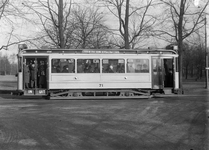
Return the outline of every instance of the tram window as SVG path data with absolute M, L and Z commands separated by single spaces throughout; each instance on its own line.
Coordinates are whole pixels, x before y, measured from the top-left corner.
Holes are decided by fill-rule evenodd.
M 54 73 L 75 73 L 75 60 L 73 59 L 52 59 L 51 62 L 52 66 L 51 70 L 52 68 L 51 72 Z
M 161 59 L 153 59 L 153 69 L 152 67 L 153 71 L 154 72 L 162 72 L 162 64 Z
M 103 59 L 102 64 L 102 68 L 103 66 L 102 71 L 104 73 L 125 73 L 125 60 L 123 59 Z
M 147 59 L 128 59 L 127 62 L 127 73 L 149 73 L 149 60 Z
M 100 73 L 100 60 L 98 59 L 78 59 L 77 62 L 77 73 Z

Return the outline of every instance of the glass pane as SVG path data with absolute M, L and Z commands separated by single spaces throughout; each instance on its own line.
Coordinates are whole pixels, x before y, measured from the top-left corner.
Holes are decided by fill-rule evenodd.
M 100 73 L 100 60 L 98 59 L 78 59 L 77 62 L 77 73 Z
M 102 72 L 105 73 L 125 73 L 125 63 L 124 59 L 103 59 L 102 64 Z
M 75 60 L 73 59 L 52 59 L 52 73 L 75 73 Z
M 127 62 L 127 73 L 149 73 L 149 60 L 147 59 L 128 59 Z

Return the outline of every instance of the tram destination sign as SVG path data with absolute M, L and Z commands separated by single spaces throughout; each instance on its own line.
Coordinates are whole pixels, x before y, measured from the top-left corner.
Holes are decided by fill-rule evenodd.
M 120 52 L 119 51 L 105 50 L 83 50 L 82 53 L 86 53 L 97 54 L 119 54 Z

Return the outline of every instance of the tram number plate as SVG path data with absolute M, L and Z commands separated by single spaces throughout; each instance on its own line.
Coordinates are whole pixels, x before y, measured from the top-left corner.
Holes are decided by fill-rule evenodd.
M 99 84 L 99 87 L 103 87 L 103 84 Z

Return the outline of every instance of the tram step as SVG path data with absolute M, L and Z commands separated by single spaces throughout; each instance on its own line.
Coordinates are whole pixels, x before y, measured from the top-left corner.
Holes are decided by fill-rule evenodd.
M 172 89 L 164 89 L 164 94 L 172 94 Z

